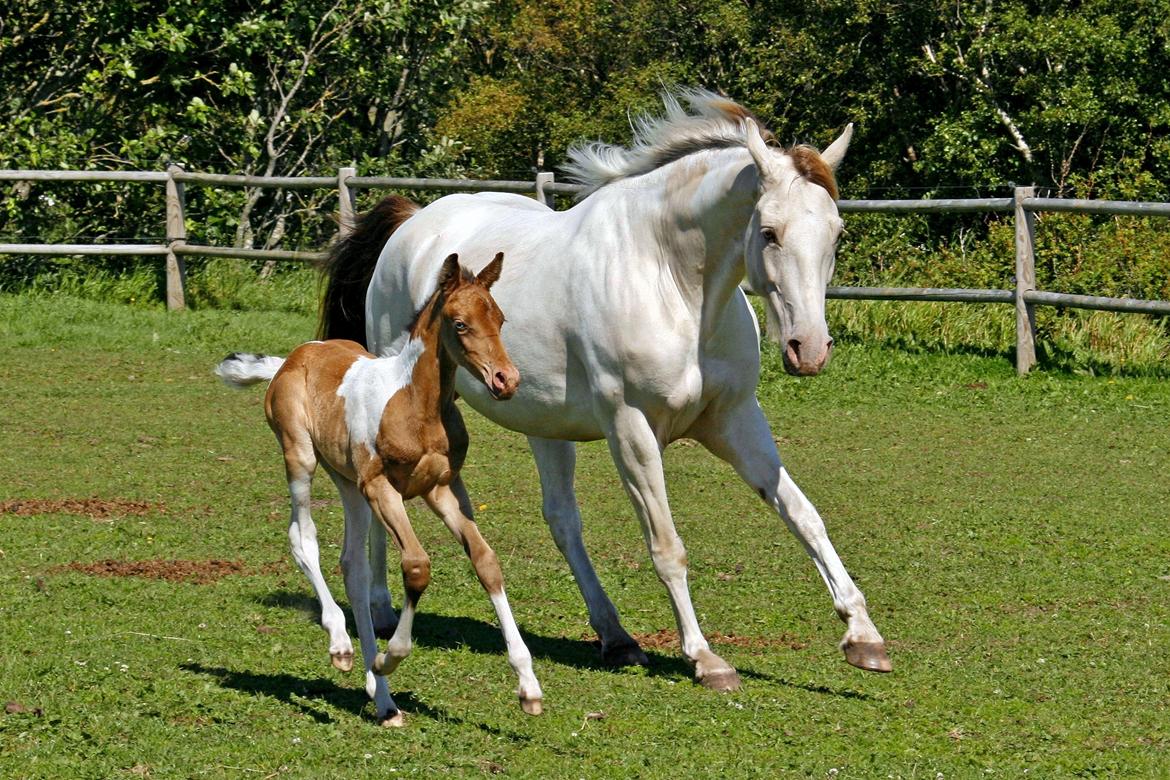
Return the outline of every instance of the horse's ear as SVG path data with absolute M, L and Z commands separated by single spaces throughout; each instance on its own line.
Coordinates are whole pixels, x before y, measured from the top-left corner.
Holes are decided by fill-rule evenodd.
M 458 257 L 458 253 L 452 253 L 445 259 L 440 271 L 438 279 L 438 287 L 449 293 L 453 288 L 457 286 L 461 277 Z
M 821 156 L 831 169 L 836 171 L 844 157 L 850 143 L 854 127 L 853 123 L 849 123 L 838 138 L 827 148 L 821 154 Z
M 772 154 L 764 140 L 757 123 L 750 117 L 744 119 L 746 141 L 747 147 L 757 167 L 761 183 L 767 186 L 773 183 L 777 180 L 775 164 L 772 158 Z
M 476 278 L 479 284 L 488 289 L 499 279 L 502 269 L 502 264 L 504 256 L 504 252 L 498 252 L 492 261 L 480 271 Z

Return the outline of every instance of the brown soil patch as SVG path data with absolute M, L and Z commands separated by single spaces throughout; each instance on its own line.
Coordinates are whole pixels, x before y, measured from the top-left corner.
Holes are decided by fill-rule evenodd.
M 717 645 L 730 645 L 741 648 L 755 650 L 774 648 L 785 648 L 795 650 L 801 650 L 808 647 L 809 643 L 789 634 L 782 634 L 777 637 L 752 637 L 724 634 L 719 632 L 705 633 L 708 642 Z M 669 629 L 663 629 L 656 632 L 632 635 L 634 639 L 645 649 L 677 649 L 680 645 L 678 631 Z
M 139 516 L 154 512 L 164 512 L 162 505 L 146 502 L 121 499 L 108 499 L 87 498 L 83 499 L 12 499 L 0 502 L 0 514 L 9 514 L 24 516 L 47 514 L 63 514 L 83 516 L 97 520 L 127 516 Z
M 210 584 L 230 575 L 243 575 L 255 573 L 267 573 L 279 564 L 269 564 L 254 572 L 250 571 L 242 561 L 214 560 L 198 561 L 188 560 L 160 559 L 133 561 L 107 559 L 88 563 L 74 562 L 53 568 L 50 573 L 73 571 L 100 577 L 131 577 L 200 584 Z

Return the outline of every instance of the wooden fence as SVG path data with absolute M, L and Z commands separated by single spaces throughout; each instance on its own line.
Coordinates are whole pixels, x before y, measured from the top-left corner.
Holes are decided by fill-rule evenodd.
M 539 172 L 533 181 L 507 181 L 357 176 L 355 168 L 341 168 L 335 177 L 265 177 L 194 173 L 172 164 L 165 172 L 0 170 L 0 181 L 131 182 L 164 184 L 166 192 L 165 244 L 0 244 L 0 254 L 105 255 L 155 255 L 165 257 L 168 309 L 185 308 L 184 256 L 220 256 L 274 260 L 317 260 L 324 254 L 317 252 L 220 247 L 194 244 L 187 242 L 184 185 L 337 190 L 342 229 L 351 224 L 356 212 L 356 194 L 361 189 L 382 188 L 402 190 L 495 191 L 531 194 L 552 207 L 554 196 L 577 194 L 581 186 L 556 182 L 553 173 Z M 841 200 L 838 204 L 841 213 L 921 213 L 994 212 L 1013 213 L 1015 225 L 1015 289 L 890 288 L 829 286 L 826 297 L 837 299 L 934 301 L 1013 304 L 1017 323 L 1016 363 L 1018 374 L 1026 373 L 1036 364 L 1034 306 L 1041 305 L 1163 315 L 1170 315 L 1170 301 L 1074 295 L 1037 290 L 1035 278 L 1035 213 L 1054 212 L 1170 217 L 1170 203 L 1038 198 L 1034 187 L 1018 187 L 1010 198 L 907 200 Z

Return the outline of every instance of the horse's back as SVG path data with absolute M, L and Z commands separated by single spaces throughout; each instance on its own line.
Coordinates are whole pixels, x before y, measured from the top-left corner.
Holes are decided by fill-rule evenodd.
M 367 341 L 372 351 L 381 355 L 396 351 L 402 334 L 433 292 L 443 260 L 451 253 L 458 253 L 461 265 L 478 273 L 500 250 L 505 253 L 504 275 L 514 276 L 539 244 L 547 238 L 551 223 L 556 221 L 559 213 L 530 198 L 508 193 L 450 194 L 422 208 L 402 225 L 387 241 L 379 257 L 371 282 L 366 304 Z

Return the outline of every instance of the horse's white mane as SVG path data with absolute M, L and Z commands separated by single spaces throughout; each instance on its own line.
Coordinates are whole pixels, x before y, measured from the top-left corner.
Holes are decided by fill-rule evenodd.
M 611 182 L 649 172 L 683 156 L 706 149 L 742 146 L 746 144 L 744 120 L 754 117 L 746 108 L 725 97 L 701 88 L 675 88 L 661 94 L 665 110 L 663 116 L 641 115 L 633 120 L 634 138 L 629 148 L 601 142 L 588 142 L 575 145 L 567 152 L 571 161 L 562 168 L 570 178 L 586 186 L 582 197 Z M 766 139 L 772 135 L 764 131 Z

